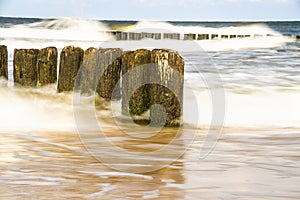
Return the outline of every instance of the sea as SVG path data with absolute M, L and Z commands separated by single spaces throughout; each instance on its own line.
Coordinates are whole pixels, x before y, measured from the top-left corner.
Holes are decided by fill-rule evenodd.
M 73 18 L 45 19 L 0 17 L 0 44 L 8 47 L 9 80 L 0 79 L 0 199 L 300 199 L 300 40 L 295 36 L 300 35 L 300 21 L 244 22 L 211 22 L 123 21 L 93 20 Z M 176 50 L 185 60 L 183 109 L 183 124 L 179 127 L 150 127 L 146 125 L 139 125 L 121 116 L 118 101 L 107 102 L 102 100 L 100 106 L 95 104 L 95 97 L 82 97 L 75 92 L 56 93 L 57 84 L 34 88 L 26 88 L 15 85 L 13 79 L 13 53 L 15 48 L 42 48 L 50 46 L 56 46 L 59 52 L 67 45 L 73 45 L 86 49 L 90 47 L 101 48 L 111 48 L 118 47 L 126 50 L 164 48 Z M 107 33 L 110 31 L 187 33 L 242 35 L 256 35 L 257 37 L 205 40 L 163 40 L 145 39 L 137 41 L 117 41 Z

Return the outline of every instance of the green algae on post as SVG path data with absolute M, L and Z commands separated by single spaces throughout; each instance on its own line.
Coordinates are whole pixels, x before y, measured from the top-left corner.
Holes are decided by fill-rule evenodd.
M 97 89 L 97 92 L 100 97 L 105 99 L 108 100 L 119 100 L 121 97 L 120 81 L 121 67 L 121 57 L 123 53 L 123 50 L 119 48 L 107 48 L 105 49 L 100 49 L 98 50 L 97 59 L 97 64 L 99 65 L 100 73 L 100 77 Z
M 14 82 L 23 86 L 30 87 L 35 87 L 37 84 L 37 69 L 36 67 L 37 63 L 37 59 L 39 51 L 38 49 L 15 49 L 14 52 L 14 59 L 13 63 L 14 71 Z
M 37 85 L 40 86 L 44 86 L 46 85 L 55 83 L 57 80 L 57 48 L 55 47 L 49 47 L 41 49 L 40 48 L 39 53 L 37 59 Z
M 73 90 L 78 71 L 81 65 L 83 60 L 84 50 L 79 47 L 69 46 L 65 47 L 64 47 L 61 53 L 60 60 L 59 74 L 58 85 L 57 91 L 60 92 L 68 91 L 72 91 Z
M 1 45 L 0 48 L 0 77 L 4 76 L 7 80 L 8 78 L 8 55 L 7 46 Z

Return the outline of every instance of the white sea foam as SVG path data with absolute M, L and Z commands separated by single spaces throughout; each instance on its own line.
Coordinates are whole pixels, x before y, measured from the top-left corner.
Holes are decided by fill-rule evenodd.
M 203 50 L 208 51 L 223 51 L 230 50 L 251 49 L 272 48 L 279 47 L 285 44 L 285 43 L 293 41 L 291 38 L 283 37 L 280 33 L 273 30 L 266 25 L 257 23 L 258 24 L 236 26 L 215 28 L 198 26 L 185 26 L 173 25 L 169 23 L 165 22 L 157 22 L 141 21 L 134 26 L 129 28 L 127 31 L 132 32 L 149 32 L 154 33 L 158 32 L 167 33 L 177 33 L 181 34 L 181 40 L 183 35 L 192 33 L 196 34 L 207 34 L 211 35 L 214 34 L 218 35 L 218 39 L 210 40 L 195 40 L 194 42 L 198 44 Z M 246 38 L 240 38 L 222 39 L 221 37 L 223 34 L 228 36 L 233 35 L 246 35 L 251 36 Z
M 111 177 L 125 177 L 140 178 L 148 180 L 153 180 L 153 177 L 151 176 L 139 174 L 132 173 L 118 172 L 108 172 L 92 171 L 80 171 L 78 172 L 83 173 L 95 175 L 100 177 L 104 176 Z
M 104 41 L 111 40 L 112 36 L 107 32 L 109 29 L 106 25 L 98 21 L 80 19 L 66 18 L 60 18 L 62 19 L 46 20 L 29 24 L 20 25 L 16 25 L 9 28 L 0 28 L 1 44 L 6 45 L 11 49 L 18 48 L 40 48 L 48 46 L 55 46 L 59 48 L 69 45 L 79 46 L 85 49 L 91 47 L 100 47 Z M 181 34 L 181 38 L 182 40 L 185 33 L 206 34 L 215 34 L 219 35 L 219 39 L 215 40 L 208 40 L 194 41 L 206 51 L 219 51 L 237 49 L 247 49 L 270 48 L 282 46 L 287 42 L 293 41 L 291 40 L 293 39 L 284 37 L 281 34 L 262 24 L 257 24 L 237 26 L 216 28 L 211 28 L 199 26 L 178 26 L 165 22 L 140 21 L 136 25 L 128 27 L 127 32 L 148 32 L 153 33 L 157 32 L 164 33 L 168 33 L 172 32 Z M 220 35 L 249 35 L 253 37 L 249 38 L 221 39 Z M 122 47 L 122 42 L 117 42 L 116 46 L 121 45 Z M 260 35 L 266 37 L 254 37 L 254 35 Z
M 252 35 L 256 34 L 263 35 L 281 35 L 281 34 L 273 30 L 267 26 L 263 24 L 257 23 L 258 24 L 245 25 L 237 26 L 221 27 L 217 28 L 198 26 L 187 26 L 173 25 L 169 23 L 165 22 L 142 21 L 141 21 L 134 26 L 129 28 L 128 31 L 142 29 L 159 29 L 171 32 L 182 33 L 190 33 L 209 34 L 213 34 L 234 35 Z
M 53 94 L 49 94 L 49 88 L 46 88 L 38 90 L 32 90 L 23 88 L 21 89 L 16 89 L 1 87 L 0 104 L 0 118 L 2 121 L 0 126 L 0 130 L 20 131 L 33 130 L 73 130 L 74 126 L 72 115 L 72 109 L 71 105 L 72 101 L 69 95 L 62 95 L 56 94 L 56 89 L 51 89 L 53 92 Z
M 46 20 L 29 24 L 20 25 L 16 25 L 9 28 L 0 28 L 0 34 L 2 39 L 1 44 L 6 45 L 11 48 L 39 48 L 49 46 L 55 46 L 61 48 L 67 45 L 77 45 L 83 48 L 87 48 L 93 46 L 98 46 L 103 41 L 110 38 L 103 33 L 109 29 L 102 23 L 97 21 L 89 20 L 66 18 L 62 18 L 60 19 L 50 20 Z
M 5 131 L 23 131 L 42 130 L 46 131 L 56 130 L 73 131 L 76 126 L 73 116 L 72 97 L 66 94 L 60 94 L 48 95 L 41 93 L 33 93 L 27 91 L 21 92 L 21 89 L 17 91 L 7 88 L 1 88 L 0 105 L 0 117 L 1 119 L 0 130 Z M 263 91 L 259 91 L 242 94 L 236 93 L 230 90 L 225 90 L 225 120 L 224 125 L 231 127 L 299 127 L 300 121 L 300 106 L 299 102 L 300 96 L 300 92 L 290 91 L 281 91 L 275 90 Z M 201 126 L 207 126 L 212 123 L 213 109 L 211 91 L 207 90 L 194 91 L 197 99 L 197 106 L 189 95 L 185 96 L 183 114 L 185 123 L 197 124 Z M 101 115 L 105 115 L 105 113 L 100 112 Z
M 116 185 L 106 184 L 97 184 L 102 187 L 102 190 L 98 192 L 88 195 L 87 198 L 92 199 L 106 195 L 109 191 L 116 189 L 117 187 Z
M 300 106 L 299 102 L 300 98 L 300 90 L 294 92 L 270 90 L 265 92 L 261 91 L 255 92 L 248 94 L 238 94 L 230 91 L 226 91 L 225 117 L 224 126 L 233 127 L 299 127 L 300 121 Z M 204 91 L 197 94 L 199 111 L 199 123 L 202 127 L 211 124 L 213 113 L 210 91 Z M 189 117 L 195 111 L 195 107 L 193 105 L 184 107 L 184 118 L 186 122 L 191 121 Z M 188 99 L 185 99 L 185 104 L 189 103 Z

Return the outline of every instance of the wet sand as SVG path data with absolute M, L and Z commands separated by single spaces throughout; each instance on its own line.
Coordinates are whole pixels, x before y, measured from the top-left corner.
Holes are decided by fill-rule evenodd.
M 225 128 L 212 153 L 204 159 L 200 159 L 200 151 L 205 130 L 199 130 L 199 136 L 193 142 L 191 146 L 187 147 L 183 144 L 179 146 L 173 146 L 175 150 L 180 151 L 187 148 L 184 154 L 170 165 L 152 172 L 141 174 L 129 172 L 119 172 L 105 165 L 87 152 L 76 132 L 53 132 L 1 133 L 0 158 L 0 196 L 4 199 L 118 199 L 299 199 L 300 195 L 299 185 L 300 179 L 299 169 L 300 165 L 300 132 L 295 129 L 251 129 Z M 151 147 L 156 148 L 158 144 L 163 144 L 165 140 L 169 140 L 172 134 L 159 140 L 146 143 L 133 142 L 126 137 L 119 134 L 116 139 L 121 142 L 124 147 L 130 146 L 132 151 L 140 151 L 144 146 L 149 152 Z M 128 168 L 133 168 L 139 163 L 138 158 L 136 163 L 128 164 Z M 116 138 L 117 134 L 114 129 L 114 136 L 107 136 Z M 169 128 L 168 133 L 173 131 Z

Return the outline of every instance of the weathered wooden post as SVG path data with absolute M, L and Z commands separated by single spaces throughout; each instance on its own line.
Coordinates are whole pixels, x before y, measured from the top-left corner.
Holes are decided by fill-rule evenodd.
M 156 84 L 151 85 L 149 93 L 151 94 L 151 105 L 157 104 L 161 106 L 152 106 L 150 110 L 150 119 L 152 125 L 177 126 L 181 124 L 182 120 L 183 96 L 184 72 L 184 59 L 175 51 L 163 49 L 154 49 L 151 53 L 151 62 L 155 64 L 156 69 L 151 72 L 158 74 L 149 75 L 149 78 L 154 77 L 160 80 L 155 80 Z M 163 117 L 165 112 L 166 118 Z M 163 111 L 162 106 L 164 109 Z
M 156 126 L 177 126 L 181 124 L 182 120 L 183 96 L 184 72 L 184 59 L 175 51 L 163 49 L 157 49 L 151 50 L 139 49 L 139 50 L 127 52 L 122 56 L 122 110 L 123 114 L 127 115 L 129 114 L 135 116 L 141 115 L 147 111 L 150 107 L 150 124 Z
M 129 40 L 135 40 L 135 33 L 131 32 L 129 32 Z
M 123 53 L 123 50 L 119 48 L 109 48 L 107 49 L 99 49 L 97 53 L 97 63 L 98 67 L 100 70 L 100 77 L 97 89 L 97 92 L 100 97 L 103 98 L 107 100 L 117 100 L 121 98 L 120 89 L 120 84 L 119 79 L 120 81 L 121 65 L 121 57 Z
M 151 51 L 144 49 L 140 49 L 138 50 L 125 52 L 122 58 L 122 113 L 126 115 L 140 115 L 149 109 L 150 103 L 149 85 L 141 85 L 142 81 L 148 79 L 147 67 L 143 67 L 143 65 L 151 64 Z M 129 73 L 134 69 L 134 73 Z
M 154 33 L 154 39 L 157 40 L 161 40 L 161 33 Z
M 79 88 L 81 94 L 85 94 L 90 95 L 95 92 L 97 87 L 97 83 L 98 83 L 96 79 L 100 74 L 99 70 L 97 70 L 97 49 L 95 48 L 88 48 L 84 53 L 83 61 L 80 73 L 80 76 L 78 80 L 76 81 L 80 81 L 76 83 Z
M 167 33 L 163 33 L 163 38 L 165 39 L 169 39 L 170 38 L 169 35 L 171 34 Z
M 59 72 L 58 87 L 58 92 L 68 91 L 72 91 L 74 87 L 74 85 L 78 71 L 81 65 L 83 60 L 84 50 L 78 47 L 70 46 L 66 46 L 68 47 L 64 47 L 61 53 L 60 58 Z
M 178 33 L 164 33 L 163 36 L 164 40 L 165 39 L 180 40 L 180 34 Z
M 228 39 L 228 35 L 221 35 L 221 39 Z
M 27 86 L 34 87 L 37 85 L 37 71 L 36 67 L 37 63 L 37 59 L 39 51 L 38 49 L 15 49 L 14 52 L 14 59 L 13 63 L 14 71 L 14 82 L 19 84 L 23 86 Z
M 173 35 L 174 39 L 179 40 L 180 40 L 180 34 L 178 33 L 174 33 Z
M 129 32 L 129 40 L 141 40 L 142 38 L 142 34 L 140 33 Z
M 0 77 L 4 76 L 7 80 L 8 78 L 8 56 L 7 47 L 3 45 L 0 45 Z
M 218 39 L 219 38 L 218 34 L 212 34 L 211 37 L 212 40 Z
M 121 37 L 122 40 L 128 40 L 128 33 L 126 32 L 122 32 Z
M 82 65 L 78 74 L 78 78 L 76 81 L 76 90 L 80 91 L 81 94 L 90 95 L 94 94 L 96 92 L 102 98 L 109 100 L 114 99 L 112 100 L 120 99 L 121 96 L 120 91 L 120 84 L 121 62 L 120 60 L 123 50 L 118 48 L 102 48 L 98 49 L 94 48 L 88 48 L 84 53 L 83 61 Z
M 39 86 L 43 86 L 48 84 L 52 84 L 56 82 L 57 78 L 57 48 L 55 47 L 49 47 L 41 49 L 40 48 L 37 58 L 37 85 Z
M 190 33 L 188 34 L 184 34 L 184 40 L 196 40 L 196 34 Z
M 197 40 L 208 40 L 209 38 L 209 34 L 198 34 Z
M 156 34 L 152 33 L 147 33 L 147 38 L 154 39 L 154 35 Z
M 120 31 L 116 31 L 115 34 L 115 39 L 117 40 L 121 40 L 122 38 L 122 32 Z
M 147 33 L 146 32 L 142 32 L 141 35 L 141 39 L 147 38 Z

